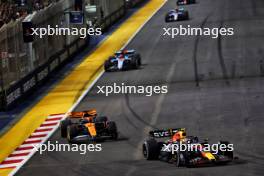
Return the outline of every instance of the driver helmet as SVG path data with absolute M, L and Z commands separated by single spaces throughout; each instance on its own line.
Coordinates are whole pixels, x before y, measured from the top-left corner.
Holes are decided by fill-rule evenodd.
M 88 111 L 83 114 L 83 118 L 85 119 L 89 122 L 95 121 L 93 120 L 95 119 L 97 115 L 97 111 L 94 109 L 92 109 Z
M 86 114 L 89 116 L 97 116 L 97 111 L 94 109 L 90 109 L 92 110 L 89 110 Z
M 120 54 L 119 57 L 120 58 L 124 58 L 124 54 Z
M 125 49 L 123 50 L 122 51 L 123 56 L 124 55 L 129 51 Z
M 186 132 L 184 131 L 179 131 L 175 133 L 172 137 L 172 141 L 175 142 L 179 142 L 185 140 L 186 136 Z
M 93 123 L 95 118 L 96 117 L 87 117 L 86 119 L 87 123 Z

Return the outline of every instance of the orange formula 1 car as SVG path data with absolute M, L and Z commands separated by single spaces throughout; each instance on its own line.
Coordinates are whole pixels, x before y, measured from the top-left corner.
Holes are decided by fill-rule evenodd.
M 103 116 L 97 117 L 97 113 L 95 109 L 90 110 L 78 112 L 73 112 L 69 113 L 67 118 L 65 120 L 61 121 L 60 127 L 61 131 L 61 137 L 63 138 L 67 138 L 69 142 L 75 142 L 90 141 L 92 142 L 105 140 L 109 139 L 112 140 L 116 140 L 118 137 L 118 133 L 116 123 L 112 121 L 109 121 L 107 117 Z

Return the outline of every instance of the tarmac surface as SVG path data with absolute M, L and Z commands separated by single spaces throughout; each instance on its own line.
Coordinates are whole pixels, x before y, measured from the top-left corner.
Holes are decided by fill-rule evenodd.
M 117 123 L 121 138 L 117 141 L 102 142 L 102 152 L 88 152 L 84 155 L 74 152 L 46 152 L 42 155 L 37 154 L 16 174 L 20 176 L 36 175 L 41 176 L 82 176 L 86 175 L 103 176 L 107 175 L 112 176 L 122 175 L 154 176 L 158 175 L 207 176 L 217 175 L 244 176 L 263 175 L 264 171 L 263 131 L 264 123 L 264 81 L 263 77 L 264 35 L 264 1 L 258 0 L 251 1 L 247 0 L 199 0 L 197 4 L 183 6 L 189 12 L 191 20 L 165 24 L 164 17 L 167 11 L 175 7 L 175 1 L 169 0 L 146 25 L 130 43 L 127 48 L 136 49 L 142 56 L 142 65 L 141 69 L 122 72 L 105 73 L 79 105 L 75 111 L 96 108 L 100 115 L 106 115 Z M 165 128 L 186 127 L 188 135 L 196 135 L 202 138 L 208 138 L 213 142 L 220 140 L 228 140 L 234 144 L 234 154 L 240 158 L 235 162 L 226 166 L 194 168 L 177 168 L 172 164 L 156 161 L 145 161 L 141 150 L 142 144 L 148 133 L 153 128 Z M 173 39 L 163 36 L 163 27 L 179 27 L 180 24 L 195 27 L 233 27 L 235 32 L 234 36 L 222 36 L 217 39 L 201 36 L 179 36 Z M 155 94 L 151 97 L 135 94 L 112 94 L 107 97 L 102 94 L 97 94 L 97 86 L 113 85 L 113 83 L 131 85 L 168 85 L 168 94 Z M 61 139 L 58 130 L 49 141 L 53 142 L 67 143 L 66 139 Z

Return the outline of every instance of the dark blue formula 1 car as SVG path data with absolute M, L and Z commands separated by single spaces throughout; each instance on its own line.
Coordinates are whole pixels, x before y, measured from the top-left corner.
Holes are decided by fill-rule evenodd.
M 236 157 L 233 156 L 233 150 L 222 150 L 220 146 L 229 146 L 231 144 L 227 141 L 220 141 L 215 145 L 219 146 L 214 152 L 210 146 L 207 151 L 204 147 L 209 146 L 207 139 L 201 142 L 197 136 L 186 136 L 186 132 L 184 128 L 176 128 L 174 129 L 168 129 L 149 131 L 149 139 L 145 140 L 142 146 L 143 154 L 144 158 L 148 160 L 159 160 L 174 164 L 178 167 L 182 166 L 187 167 L 214 166 L 212 165 L 224 165 L 229 163 L 233 161 Z M 188 147 L 183 150 L 179 149 L 181 145 L 201 146 L 199 147 L 192 147 L 188 148 Z M 158 140 L 163 138 L 169 138 L 169 140 Z M 172 152 L 172 149 L 175 149 L 175 152 Z
M 166 14 L 165 18 L 165 22 L 171 22 L 178 21 L 187 20 L 189 19 L 189 15 L 188 11 L 185 10 L 181 8 L 182 9 L 175 9 L 171 10 Z
M 177 0 L 177 5 L 183 5 L 192 4 L 196 3 L 196 0 Z
M 133 69 L 137 69 L 140 67 L 141 63 L 141 56 L 134 50 L 120 50 L 113 55 L 115 56 L 110 56 L 108 60 L 105 61 L 104 66 L 106 72 L 111 71 L 119 71 Z

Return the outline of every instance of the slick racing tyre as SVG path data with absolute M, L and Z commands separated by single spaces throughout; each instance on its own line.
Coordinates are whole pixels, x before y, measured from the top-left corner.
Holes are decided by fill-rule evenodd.
M 158 159 L 159 155 L 159 151 L 160 153 L 159 149 L 160 149 L 158 142 L 154 139 L 150 139 L 150 140 L 145 141 L 143 145 L 143 154 L 144 158 L 146 158 L 148 160 L 154 160 Z
M 165 17 L 165 22 L 168 23 L 171 21 L 171 18 L 168 16 Z
M 180 167 L 181 164 L 180 153 L 178 150 L 175 154 L 174 152 L 173 159 L 174 163 L 176 167 Z
M 106 60 L 104 64 L 104 68 L 106 72 L 109 72 L 110 71 L 110 67 L 111 65 L 110 60 Z
M 118 139 L 118 134 L 117 127 L 115 122 L 110 121 L 110 123 L 109 121 L 107 125 L 109 125 L 107 127 L 109 132 L 111 136 L 111 139 L 116 140 Z
M 138 58 L 139 57 L 133 56 L 131 60 L 131 64 L 133 69 L 138 69 L 140 65 L 140 62 Z
M 189 14 L 187 10 L 185 13 L 185 19 L 188 20 L 189 20 Z
M 142 65 L 141 61 L 141 57 L 140 54 L 136 54 L 135 56 L 138 60 L 138 65 L 141 66 Z
M 70 119 L 66 119 L 62 121 L 61 121 L 60 125 L 61 135 L 62 138 L 66 138 L 67 136 L 67 127 L 72 124 Z
M 72 143 L 74 138 L 77 136 L 78 136 L 78 126 L 76 125 L 71 125 L 67 127 L 67 138 L 70 143 Z
M 224 151 L 218 150 L 217 154 L 226 156 L 227 157 L 230 159 L 233 159 L 234 158 L 233 153 L 233 151 Z M 220 144 L 218 145 L 225 144 L 223 145 L 227 146 L 231 143 L 227 141 L 221 141 L 219 142 Z M 220 147 L 221 146 L 217 147 L 220 148 Z

